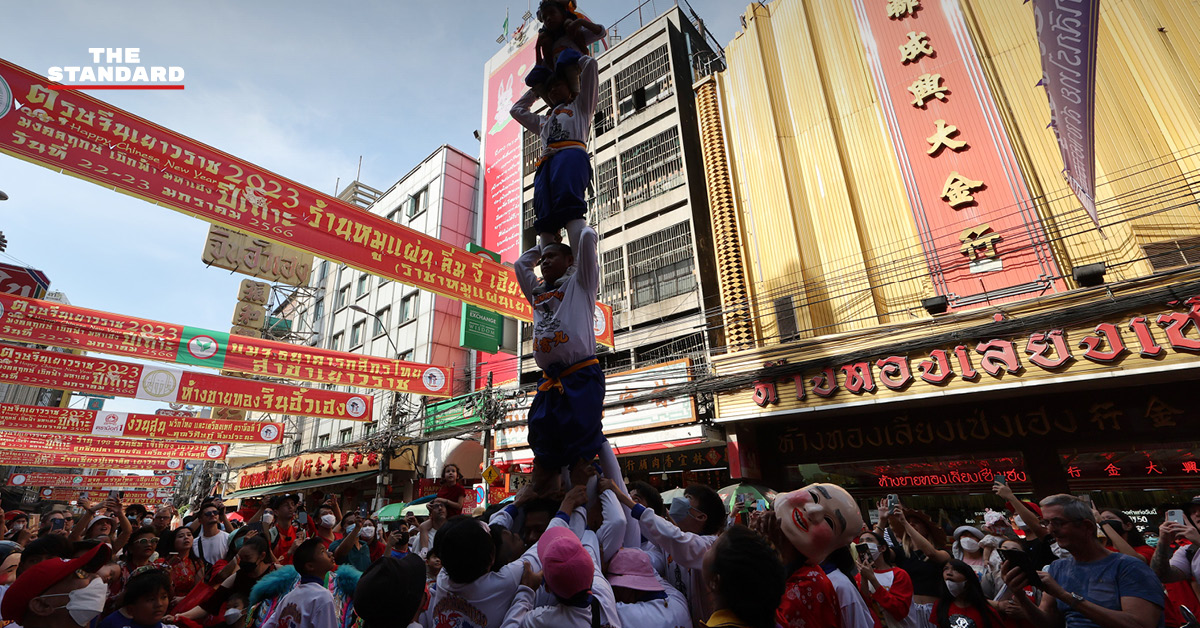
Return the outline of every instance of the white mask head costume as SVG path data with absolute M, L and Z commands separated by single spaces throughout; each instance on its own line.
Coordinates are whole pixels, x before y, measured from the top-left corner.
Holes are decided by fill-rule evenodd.
M 819 563 L 824 560 L 835 550 L 848 544 L 862 532 L 863 521 L 859 508 L 849 493 L 839 486 L 831 484 L 812 484 L 801 489 L 778 495 L 775 500 L 774 508 L 784 534 L 796 549 L 811 563 Z

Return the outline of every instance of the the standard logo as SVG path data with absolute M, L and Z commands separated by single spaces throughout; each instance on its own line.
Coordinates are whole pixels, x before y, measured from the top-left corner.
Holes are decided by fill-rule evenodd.
M 212 445 L 207 448 L 206 453 L 207 457 L 214 459 L 220 458 L 223 452 L 223 447 L 219 445 Z
M 0 118 L 3 118 L 12 108 L 14 101 L 14 96 L 12 91 L 3 76 L 0 76 Z M 0 307 L 0 316 L 2 316 L 3 309 Z
M 356 396 L 349 399 L 346 404 L 347 411 L 352 417 L 359 418 L 365 413 L 367 405 L 365 400 Z
M 274 441 L 279 434 L 279 431 L 277 427 L 273 425 L 264 425 L 260 431 L 260 435 L 262 439 L 269 442 Z

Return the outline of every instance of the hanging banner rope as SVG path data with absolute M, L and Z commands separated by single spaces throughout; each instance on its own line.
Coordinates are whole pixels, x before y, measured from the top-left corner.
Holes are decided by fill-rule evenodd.
M 150 471 L 177 471 L 182 469 L 183 461 L 177 458 L 160 459 L 156 458 L 103 455 L 84 455 L 68 453 L 44 453 L 25 451 L 5 451 L 0 451 L 0 465 L 7 465 L 29 467 L 141 470 Z
M 228 449 L 227 445 L 172 442 L 144 442 L 131 439 L 83 436 L 56 436 L 36 435 L 11 432 L 0 432 L 0 445 L 7 450 L 99 456 L 174 458 L 189 460 L 224 460 Z
M 9 475 L 6 485 L 14 486 L 72 487 L 108 489 L 163 488 L 175 486 L 175 477 L 170 475 L 152 476 L 114 476 L 98 475 L 92 476 L 43 473 L 18 473 Z
M 0 404 L 0 430 L 61 435 L 97 436 L 164 441 L 198 441 L 206 443 L 278 444 L 282 442 L 284 424 L 279 422 L 258 422 L 210 419 L 172 416 L 9 404 Z
M 392 390 L 439 397 L 451 397 L 453 369 L 260 339 L 131 317 L 51 302 L 0 294 L 0 337 L 25 342 L 227 370 L 255 375 L 367 388 Z
M 199 373 L 164 367 L 142 365 L 0 344 L 0 381 L 4 382 L 95 394 L 137 398 L 170 403 L 181 403 L 357 421 L 370 421 L 373 397 L 366 395 L 359 395 Z
M 483 258 L 302 185 L 145 120 L 82 93 L 54 91 L 48 79 L 0 59 L 0 82 L 5 82 L 16 101 L 16 107 L 0 106 L 0 152 L 217 224 L 312 253 L 317 256 L 530 322 L 531 306 L 522 296 L 513 269 Z

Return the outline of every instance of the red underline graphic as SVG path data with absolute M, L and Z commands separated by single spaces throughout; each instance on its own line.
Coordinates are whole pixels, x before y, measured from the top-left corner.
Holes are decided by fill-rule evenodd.
M 81 90 L 181 90 L 185 89 L 185 85 L 51 85 L 50 89 L 54 91 Z

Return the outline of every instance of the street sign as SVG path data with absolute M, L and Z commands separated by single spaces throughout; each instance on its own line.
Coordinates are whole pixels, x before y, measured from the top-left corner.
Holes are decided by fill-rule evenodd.
M 494 466 L 490 465 L 482 472 L 482 478 L 488 485 L 493 484 L 500 478 L 501 474 L 499 470 Z
M 492 354 L 497 352 L 503 340 L 503 329 L 504 319 L 499 313 L 463 302 L 461 313 L 460 338 L 460 346 Z M 473 243 L 467 243 L 467 250 L 498 262 L 501 260 L 499 255 Z
M 0 293 L 12 294 L 18 296 L 41 299 L 45 296 L 50 284 L 48 277 L 41 271 L 32 268 L 17 266 L 5 263 L 0 263 Z
M 87 409 L 94 411 L 99 411 L 103 410 L 105 399 L 101 398 L 97 398 L 87 397 Z

